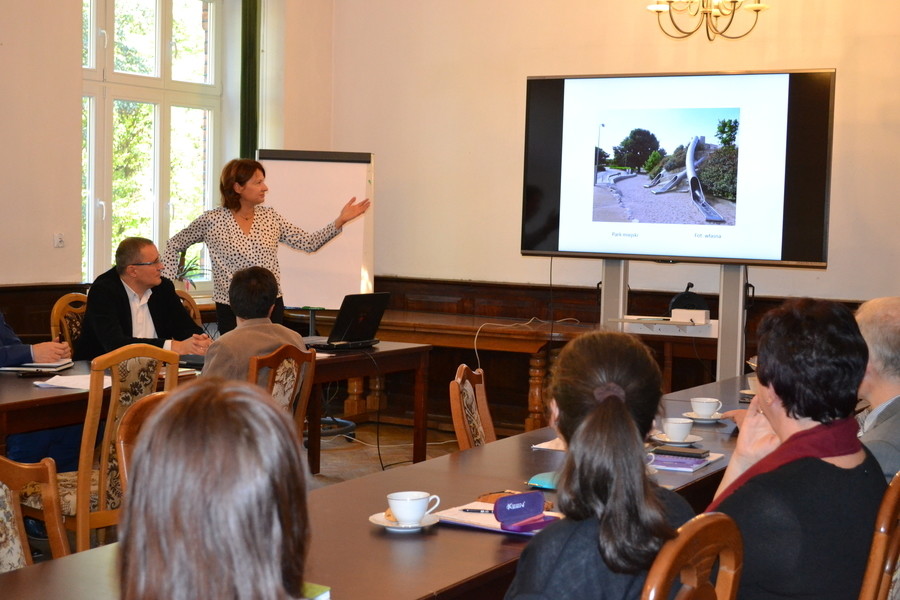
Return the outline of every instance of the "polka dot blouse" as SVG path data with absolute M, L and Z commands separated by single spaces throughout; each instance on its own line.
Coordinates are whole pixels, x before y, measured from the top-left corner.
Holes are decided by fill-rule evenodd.
M 279 294 L 281 296 L 280 271 L 277 253 L 278 242 L 306 252 L 314 252 L 339 233 L 333 222 L 318 231 L 310 234 L 290 223 L 270 207 L 256 206 L 254 217 L 249 235 L 243 232 L 230 210 L 222 207 L 204 212 L 187 227 L 176 235 L 168 242 L 163 260 L 166 266 L 164 273 L 166 277 L 173 278 L 178 266 L 179 254 L 195 243 L 205 242 L 211 257 L 214 288 L 213 301 L 224 304 L 229 304 L 228 289 L 233 275 L 236 271 L 253 266 L 265 267 L 274 274 L 279 283 Z

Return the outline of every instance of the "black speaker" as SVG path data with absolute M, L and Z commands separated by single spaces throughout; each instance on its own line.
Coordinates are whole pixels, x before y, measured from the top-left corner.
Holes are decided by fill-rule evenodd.
M 688 282 L 685 291 L 677 294 L 670 300 L 669 307 L 669 316 L 671 316 L 673 309 L 702 310 L 709 310 L 708 303 L 699 295 L 690 291 L 693 286 L 693 282 Z

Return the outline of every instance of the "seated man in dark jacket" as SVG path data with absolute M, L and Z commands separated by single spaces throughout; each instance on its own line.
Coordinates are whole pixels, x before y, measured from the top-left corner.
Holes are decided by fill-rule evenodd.
M 181 303 L 170 280 L 160 275 L 164 267 L 158 250 L 152 241 L 144 238 L 132 237 L 122 241 L 116 250 L 116 266 L 97 277 L 89 291 L 82 334 L 75 343 L 75 360 L 89 360 L 123 346 L 134 343 L 145 343 L 173 350 L 179 354 L 204 354 L 212 341 L 192 319 Z

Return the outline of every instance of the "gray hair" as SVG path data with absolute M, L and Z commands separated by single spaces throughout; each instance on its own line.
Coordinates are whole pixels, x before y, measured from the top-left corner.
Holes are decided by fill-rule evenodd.
M 900 297 L 882 297 L 867 301 L 858 308 L 855 316 L 861 332 L 868 346 L 870 353 L 870 362 L 883 376 L 900 379 Z

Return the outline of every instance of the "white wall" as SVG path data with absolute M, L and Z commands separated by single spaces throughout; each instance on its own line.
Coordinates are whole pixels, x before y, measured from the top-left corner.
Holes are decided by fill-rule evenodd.
M 310 87 L 308 57 L 298 51 L 286 54 L 285 88 L 333 101 L 331 150 L 370 151 L 376 154 L 379 214 L 375 241 L 377 274 L 437 278 L 548 283 L 549 259 L 519 256 L 525 77 L 539 75 L 837 68 L 829 269 L 824 271 L 751 267 L 749 277 L 760 295 L 813 295 L 846 300 L 900 293 L 897 282 L 900 239 L 894 232 L 900 216 L 900 204 L 895 199 L 896 148 L 900 148 L 900 77 L 894 58 L 900 54 L 900 5 L 874 1 L 772 0 L 756 31 L 744 40 L 709 42 L 701 35 L 680 42 L 664 37 L 641 0 L 334 0 L 301 0 L 306 7 L 333 6 L 333 87 Z M 719 271 L 715 266 L 663 265 L 632 262 L 630 283 L 633 289 L 680 290 L 691 279 L 700 291 L 717 291 Z M 599 262 L 585 259 L 554 259 L 553 283 L 592 286 L 599 277 Z M 307 134 L 297 126 L 311 116 L 290 107 L 284 113 L 285 147 L 307 149 L 322 142 L 321 132 Z M 307 32 L 311 24 L 288 22 L 288 37 Z
M 0 0 L 0 71 L 3 81 L 0 87 L 0 163 L 4 166 L 0 194 L 2 232 L 0 246 L 3 266 L 0 270 L 0 284 L 48 282 L 75 282 L 81 280 L 81 191 L 80 169 L 81 157 L 81 2 L 53 0 L 31 0 L 27 2 Z M 53 233 L 63 233 L 67 245 L 59 250 L 52 247 Z
M 375 274 L 455 279 L 547 283 L 550 259 L 519 256 L 525 79 L 530 75 L 675 72 L 834 67 L 837 73 L 829 269 L 822 271 L 750 268 L 750 279 L 761 295 L 805 294 L 852 300 L 897 293 L 900 207 L 895 198 L 896 149 L 900 147 L 900 71 L 894 59 L 900 54 L 900 5 L 866 0 L 844 2 L 813 0 L 773 0 L 760 25 L 746 40 L 709 42 L 699 36 L 680 42 L 663 37 L 641 0 L 273 0 L 266 4 L 284 15 L 282 99 L 266 109 L 266 134 L 288 148 L 375 152 L 379 215 L 375 235 Z M 80 2 L 0 0 L 0 68 L 5 76 L 0 104 L 0 159 L 5 166 L 1 284 L 80 280 Z M 631 263 L 631 286 L 636 289 L 680 290 L 689 279 L 703 292 L 718 289 L 717 267 Z M 554 283 L 591 286 L 599 277 L 598 261 L 557 258 L 552 265 Z M 66 234 L 65 249 L 51 248 L 52 233 Z

